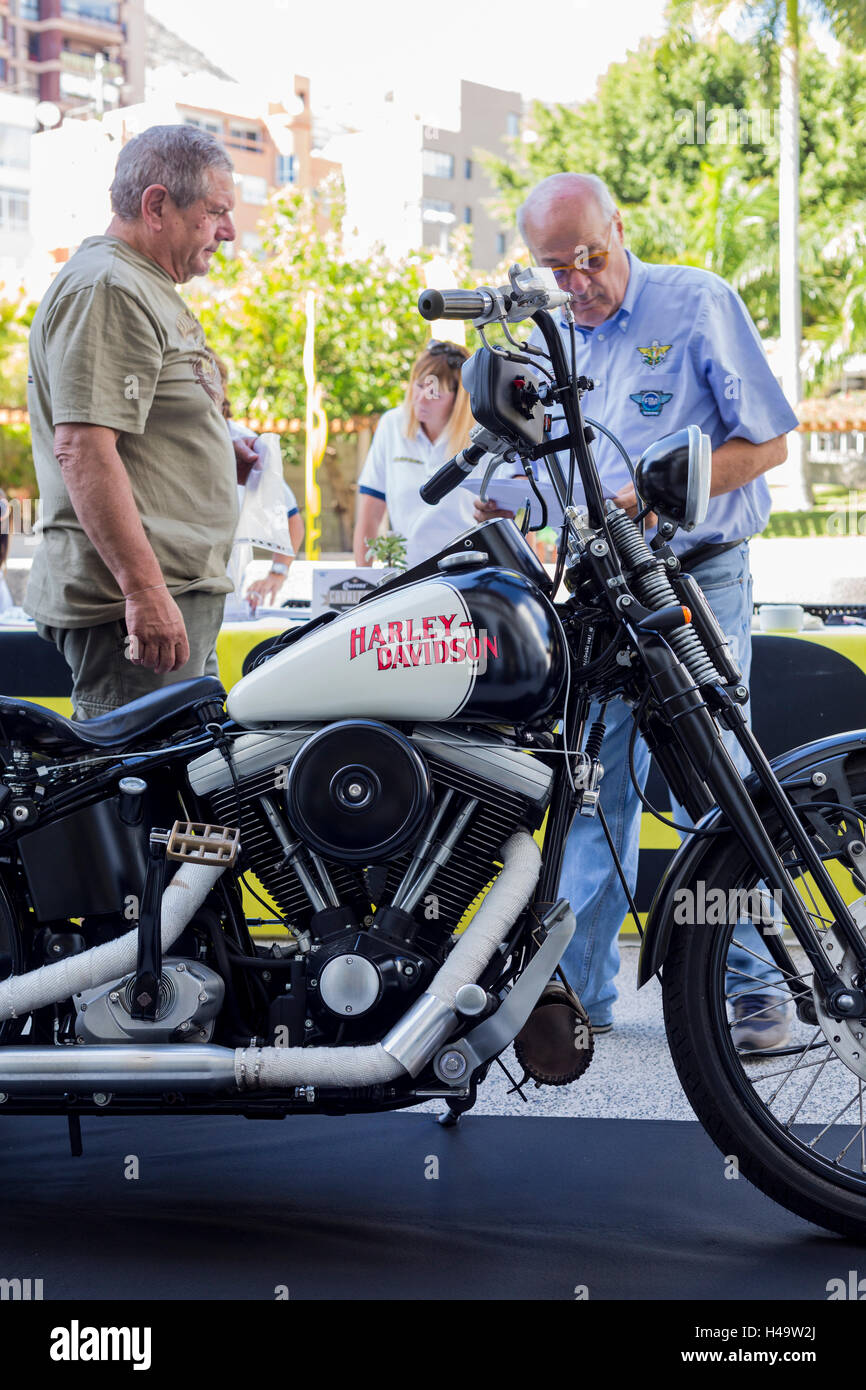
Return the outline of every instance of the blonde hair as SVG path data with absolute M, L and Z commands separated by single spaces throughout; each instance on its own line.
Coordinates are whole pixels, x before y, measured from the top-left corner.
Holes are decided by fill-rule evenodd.
M 431 352 L 429 344 L 419 355 L 413 364 L 404 404 L 407 438 L 414 438 L 419 428 L 419 423 L 414 407 L 413 386 L 421 379 L 433 376 L 450 392 L 456 392 L 454 403 L 443 433 L 450 456 L 459 452 L 469 443 L 469 432 L 475 422 L 471 414 L 470 399 L 462 383 L 460 366 L 451 366 L 448 359 L 456 353 L 465 362 L 471 355 L 465 347 L 452 343 L 447 343 L 448 352 Z

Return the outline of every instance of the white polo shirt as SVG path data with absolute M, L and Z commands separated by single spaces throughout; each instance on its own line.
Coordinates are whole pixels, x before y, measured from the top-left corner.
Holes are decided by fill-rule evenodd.
M 419 489 L 452 455 L 444 434 L 433 444 L 420 426 L 414 440 L 407 439 L 405 408 L 400 406 L 385 413 L 381 418 L 359 478 L 358 488 L 361 495 L 373 496 L 386 503 L 391 530 L 407 539 L 407 566 L 411 568 L 441 550 L 458 535 L 476 525 L 473 509 L 473 495 L 459 486 L 435 505 L 429 505 L 420 498 Z M 470 476 L 482 476 L 487 462 L 486 456 Z

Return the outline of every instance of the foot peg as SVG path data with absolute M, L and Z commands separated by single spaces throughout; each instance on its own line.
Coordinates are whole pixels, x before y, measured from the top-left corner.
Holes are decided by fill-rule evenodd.
M 166 855 L 170 859 L 211 864 L 222 864 L 230 867 L 234 865 L 240 848 L 240 831 L 236 828 L 209 824 L 176 821 L 168 836 Z
M 140 909 L 136 973 L 132 996 L 131 1017 L 140 1021 L 155 1022 L 158 1014 L 162 976 L 161 912 L 166 881 L 168 860 L 230 866 L 234 864 L 239 850 L 239 829 L 208 824 L 176 821 L 170 832 L 155 828 L 150 834 L 147 868 Z

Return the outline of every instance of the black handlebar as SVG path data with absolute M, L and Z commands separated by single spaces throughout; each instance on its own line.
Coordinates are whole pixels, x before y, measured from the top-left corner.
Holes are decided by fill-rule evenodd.
M 491 311 L 494 306 L 493 296 L 485 290 L 445 290 L 427 289 L 419 296 L 418 309 L 423 318 L 429 321 L 441 319 L 448 320 L 471 320 Z
M 487 451 L 478 444 L 470 444 L 463 451 L 443 465 L 419 490 L 421 498 L 427 503 L 432 505 L 438 502 L 460 484 L 484 455 Z

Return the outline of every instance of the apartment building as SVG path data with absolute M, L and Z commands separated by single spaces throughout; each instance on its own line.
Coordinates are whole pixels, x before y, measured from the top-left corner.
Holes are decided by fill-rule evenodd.
M 317 188 L 336 165 L 318 156 L 313 145 L 309 79 L 300 75 L 294 78 L 294 95 L 283 106 L 237 84 L 206 75 L 182 77 L 170 70 L 150 72 L 146 102 L 105 112 L 100 119 L 74 119 L 32 137 L 32 180 L 31 228 L 35 254 L 48 269 L 66 261 L 84 237 L 106 227 L 111 215 L 108 191 L 119 149 L 137 134 L 155 124 L 189 124 L 212 133 L 226 147 L 235 167 L 237 239 L 233 248 L 255 249 L 261 237 L 257 229 L 269 195 L 281 187 Z
M 0 0 L 0 88 L 18 95 L 54 103 L 62 113 L 84 106 L 99 112 L 142 100 L 145 88 L 145 0 Z
M 508 139 L 519 134 L 523 107 L 521 94 L 461 80 L 435 110 L 430 102 L 405 84 L 353 114 L 353 127 L 335 130 L 325 152 L 342 163 L 346 184 L 348 227 L 353 229 L 359 249 L 381 241 L 392 254 L 401 255 L 424 244 L 447 253 L 459 225 L 470 227 L 472 234 L 472 264 L 480 270 L 489 271 L 519 242 L 514 226 L 496 221 L 486 205 L 494 191 L 479 158 L 481 152 L 508 155 Z
M 207 130 L 224 144 L 234 164 L 237 185 L 235 218 L 239 245 L 249 248 L 258 244 L 257 225 L 268 197 L 277 189 L 288 186 L 316 190 L 338 165 L 322 157 L 314 147 L 309 78 L 294 76 L 294 100 L 285 104 L 252 100 L 240 86 L 202 79 L 179 89 L 175 120 Z
M 18 279 L 18 268 L 29 254 L 31 242 L 29 228 L 29 206 L 31 182 L 30 157 L 31 134 L 34 127 L 35 101 L 0 90 L 0 283 L 14 286 Z
M 502 156 L 508 153 L 507 139 L 519 136 L 523 104 L 521 94 L 463 80 L 460 85 L 460 126 L 455 131 L 424 123 L 422 131 L 421 168 L 422 176 L 421 219 L 424 245 L 447 251 L 454 228 L 461 224 L 471 227 L 473 235 L 472 261 L 476 267 L 491 269 L 506 255 L 516 238 L 513 226 L 501 223 L 492 216 L 485 204 L 492 197 L 494 190 L 478 158 L 479 150 Z

